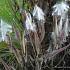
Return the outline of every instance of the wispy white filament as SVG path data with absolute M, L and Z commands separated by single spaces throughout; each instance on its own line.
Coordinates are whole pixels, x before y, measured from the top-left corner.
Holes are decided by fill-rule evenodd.
M 58 28 L 59 33 L 62 29 L 62 17 L 61 17 L 58 27 Z
M 35 31 L 35 24 L 33 24 L 32 19 L 30 13 L 26 13 L 26 19 L 25 23 L 27 31 L 28 30 Z
M 58 27 L 57 22 L 57 18 L 54 20 L 56 21 L 55 24 L 55 33 L 57 37 L 58 35 Z
M 57 17 L 58 16 L 62 17 L 60 18 L 60 21 L 57 26 L 57 22 L 55 22 L 55 30 L 54 33 L 56 33 L 56 35 L 55 35 L 55 42 L 57 38 L 57 42 L 59 41 L 59 42 L 63 42 L 66 41 L 66 36 L 68 36 L 68 17 L 67 17 L 67 13 L 69 9 L 69 6 L 66 4 L 66 2 L 62 2 L 58 4 L 57 2 L 53 7 L 53 12 L 52 13 L 52 15 Z M 58 21 L 58 18 L 54 20 Z M 65 21 L 65 20 L 67 20 Z M 56 43 L 56 42 L 55 43 Z
M 57 2 L 53 7 L 53 11 L 52 15 L 59 15 L 60 16 L 68 11 L 69 7 L 66 3 L 67 2 L 62 2 L 58 4 Z
M 67 16 L 66 21 L 64 27 L 64 28 L 65 34 L 64 32 L 65 37 L 68 36 L 68 18 Z
M 57 32 L 61 33 L 62 29 L 62 25 L 64 24 L 63 22 L 65 19 L 66 19 L 66 21 L 65 25 L 64 25 L 63 29 L 64 28 L 63 32 L 64 31 L 66 36 L 67 36 L 67 32 L 68 24 L 68 18 L 67 20 L 66 17 L 67 19 L 66 15 L 67 16 L 66 12 L 67 14 L 69 7 L 66 3 L 67 2 L 62 2 L 58 4 L 57 2 L 53 7 L 53 10 L 52 15 L 59 16 L 61 17 L 60 21 L 58 25 L 55 23 L 56 25 L 55 26 L 56 28 L 54 29 L 59 30 Z M 56 19 L 55 18 L 55 20 L 56 20 Z
M 37 19 L 41 21 L 45 21 L 44 15 L 45 15 L 42 9 L 36 5 L 35 4 L 33 12 L 33 16 Z
M 12 26 L 6 23 L 2 20 L 1 21 L 0 25 L 1 25 L 0 29 L 2 38 L 1 38 L 3 41 L 6 40 L 7 37 L 6 36 L 7 32 L 12 32 Z

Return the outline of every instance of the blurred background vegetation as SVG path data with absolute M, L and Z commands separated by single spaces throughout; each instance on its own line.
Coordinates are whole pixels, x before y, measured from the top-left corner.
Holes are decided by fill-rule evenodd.
M 64 49 L 65 49 L 69 47 L 69 45 L 68 45 L 70 41 L 69 40 L 70 40 L 70 38 L 68 38 L 68 42 L 65 43 L 65 45 L 63 44 L 63 47 L 60 48 L 61 49 L 55 50 L 53 51 L 53 48 L 51 49 L 52 51 L 52 52 L 47 54 L 47 51 L 46 50 L 48 49 L 49 44 L 51 44 L 51 42 L 50 42 L 50 32 L 54 31 L 52 29 L 53 29 L 53 17 L 51 16 L 52 7 L 56 3 L 56 0 L 0 0 L 0 21 L 2 19 L 5 22 L 11 26 L 12 26 L 12 32 L 7 32 L 7 38 L 8 40 L 7 41 L 2 41 L 0 42 L 0 70 L 54 70 L 53 67 L 57 66 L 55 65 L 58 62 L 58 60 L 60 60 L 63 57 L 63 53 L 66 52 L 66 50 L 64 51 Z M 44 13 L 45 13 L 45 19 L 46 19 L 45 25 L 42 26 L 46 26 L 44 28 L 45 29 L 45 37 L 43 38 L 42 42 L 40 41 L 42 37 L 40 37 L 40 40 L 38 41 L 38 37 L 36 39 L 37 42 L 36 42 L 36 44 L 32 44 L 32 41 L 34 42 L 34 38 L 30 37 L 33 36 L 35 33 L 34 34 L 31 32 L 30 35 L 28 39 L 30 40 L 30 42 L 29 41 L 27 42 L 27 40 L 25 39 L 25 28 L 24 28 L 24 24 L 23 24 L 25 20 L 25 15 L 23 14 L 23 12 L 21 13 L 20 12 L 23 9 L 23 10 L 26 10 L 28 12 L 31 13 L 35 4 L 38 2 L 38 5 L 44 10 Z M 39 45 L 39 43 L 41 44 L 42 47 L 40 47 L 41 52 L 39 54 L 37 54 L 38 49 L 36 48 L 36 45 Z M 55 58 L 53 58 L 56 54 L 60 53 L 61 51 L 63 51 L 61 54 L 60 59 L 56 60 L 57 58 L 56 57 Z M 40 34 L 43 36 L 44 33 L 44 30 L 43 33 Z M 53 61 L 56 63 L 53 65 Z M 38 35 L 40 35 L 37 31 Z M 31 41 L 31 38 L 32 38 L 33 40 Z M 57 2 L 62 0 L 59 0 Z M 59 57 L 60 54 L 59 55 L 57 55 Z M 55 62 L 55 60 L 57 61 Z M 68 52 L 69 52 L 69 49 Z M 62 64 L 63 62 L 61 63 Z M 50 65 L 48 66 L 48 65 Z M 65 47 L 65 48 L 64 47 Z M 60 61 L 59 62 L 60 62 Z M 53 66 L 52 66 L 53 65 Z M 60 70 L 60 69 L 59 70 Z

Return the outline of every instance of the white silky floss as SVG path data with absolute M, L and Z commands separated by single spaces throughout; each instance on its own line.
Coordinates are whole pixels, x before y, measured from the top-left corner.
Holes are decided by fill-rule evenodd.
M 1 37 L 0 38 L 1 40 L 0 41 L 6 41 L 7 39 L 6 35 L 8 31 L 9 32 L 12 32 L 12 26 L 8 24 L 1 19 L 0 26 Z
M 58 32 L 60 32 L 61 34 L 62 26 L 62 18 L 61 16 L 60 21 L 58 27 Z
M 34 23 L 33 25 L 32 19 L 30 13 L 27 13 L 26 11 L 26 19 L 25 23 L 27 31 L 28 30 L 35 31 L 36 30 L 35 27 L 36 27 Z
M 66 13 L 67 13 L 67 12 L 69 8 L 69 6 L 65 3 L 67 2 L 62 2 L 58 4 L 57 2 L 53 7 L 53 11 L 52 15 L 56 15 L 61 16 Z
M 64 30 L 65 32 L 64 33 L 65 37 L 68 36 L 68 26 L 69 20 L 68 22 L 68 18 L 67 16 L 66 21 L 64 26 Z
M 57 29 L 59 30 L 56 32 L 60 32 L 58 34 L 58 37 L 62 38 L 62 33 L 63 35 L 63 40 L 67 35 L 68 37 L 68 19 L 67 14 L 69 7 L 66 2 L 62 2 L 58 4 L 57 2 L 53 7 L 53 10 L 52 15 L 55 16 L 60 16 L 60 18 L 61 16 L 60 21 L 58 25 L 58 28 L 54 30 L 58 30 Z M 64 24 L 63 21 L 65 20 L 66 20 Z M 63 25 L 64 25 L 64 26 L 63 27 Z
M 44 18 L 45 15 L 42 9 L 36 5 L 34 7 L 33 14 L 33 18 L 34 16 L 37 20 L 45 22 L 45 16 Z
M 55 16 L 60 16 L 60 18 L 61 16 L 60 21 L 58 25 L 58 32 L 60 32 L 62 28 L 63 23 L 63 19 L 64 21 L 67 17 L 66 18 L 69 7 L 66 3 L 67 2 L 62 2 L 58 4 L 56 4 L 53 6 L 53 10 L 52 15 Z M 68 24 L 68 23 L 67 22 L 67 24 Z

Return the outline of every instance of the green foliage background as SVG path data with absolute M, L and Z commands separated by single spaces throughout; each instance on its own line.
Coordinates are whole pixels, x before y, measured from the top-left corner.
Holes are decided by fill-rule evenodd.
M 19 29 L 21 29 L 21 25 L 19 23 L 15 18 L 15 15 L 19 18 L 19 16 L 18 12 L 15 14 L 14 13 L 12 9 L 13 4 L 13 0 L 0 0 L 0 19 L 4 19 L 2 20 L 4 21 L 11 25 L 15 26 Z M 1 42 L 0 45 L 0 49 L 7 47 L 7 44 L 5 42 Z M 16 1 L 19 3 L 19 0 Z M 20 1 L 20 3 L 21 3 L 21 2 Z M 14 20 L 13 21 L 13 19 L 14 19 Z
M 0 19 L 4 19 L 3 20 L 8 22 L 12 22 L 13 18 L 12 10 L 11 9 L 8 2 L 10 1 L 8 0 L 0 0 Z

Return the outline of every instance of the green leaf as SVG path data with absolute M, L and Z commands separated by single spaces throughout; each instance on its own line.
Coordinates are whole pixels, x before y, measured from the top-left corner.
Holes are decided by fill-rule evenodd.
M 7 43 L 3 41 L 1 42 L 0 43 L 0 49 L 4 49 L 8 47 Z
M 8 3 L 8 0 L 0 0 L 0 19 L 2 19 L 6 21 L 11 23 L 14 17 L 12 13 L 12 11 Z

